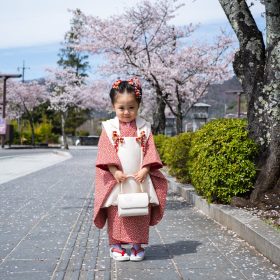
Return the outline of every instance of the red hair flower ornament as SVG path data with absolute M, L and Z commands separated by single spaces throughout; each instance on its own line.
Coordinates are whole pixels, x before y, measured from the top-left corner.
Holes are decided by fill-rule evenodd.
M 136 98 L 141 98 L 141 90 L 140 92 L 141 87 L 139 79 L 136 77 L 134 77 L 130 79 L 126 82 L 134 87 L 134 91 L 135 91 Z
M 141 91 L 141 87 L 139 79 L 136 77 L 134 77 L 132 78 L 128 80 L 127 79 L 127 83 L 133 87 L 134 88 L 134 92 L 136 97 L 137 98 L 141 99 L 142 96 Z M 112 86 L 113 89 L 118 90 L 119 88 L 119 86 L 122 81 L 122 80 L 119 79 L 115 81 Z

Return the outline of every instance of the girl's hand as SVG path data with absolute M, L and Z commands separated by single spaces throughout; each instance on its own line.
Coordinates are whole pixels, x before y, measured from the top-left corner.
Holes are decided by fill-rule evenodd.
M 116 170 L 113 175 L 117 181 L 119 183 L 124 182 L 127 178 L 127 177 L 122 171 L 118 170 Z
M 111 173 L 114 177 L 118 183 L 124 182 L 127 178 L 127 176 L 120 170 L 116 168 L 118 167 L 111 165 L 109 166 L 108 167 Z
M 137 173 L 133 175 L 136 181 L 140 183 L 141 183 L 146 179 L 147 175 L 149 172 L 150 168 L 145 166 L 146 167 L 144 167 L 137 172 Z

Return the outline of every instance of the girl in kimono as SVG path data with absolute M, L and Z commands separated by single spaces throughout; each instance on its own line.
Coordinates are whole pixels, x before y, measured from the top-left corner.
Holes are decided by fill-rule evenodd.
M 96 164 L 95 194 L 94 211 L 94 223 L 99 229 L 103 228 L 106 222 L 110 248 L 110 256 L 117 261 L 140 261 L 144 259 L 145 251 L 141 244 L 148 244 L 149 236 L 149 227 L 157 224 L 162 219 L 166 202 L 167 186 L 167 181 L 159 170 L 163 166 L 156 149 L 151 131 L 151 125 L 141 117 L 137 116 L 142 96 L 142 90 L 138 78 L 133 78 L 127 81 L 118 80 L 114 83 L 110 92 L 110 97 L 113 108 L 116 114 L 115 118 L 102 122 L 102 132 L 99 140 Z M 139 192 L 140 183 L 149 196 L 149 214 L 144 216 L 124 217 L 118 217 L 117 196 L 120 191 L 120 184 L 122 184 L 122 189 L 124 193 Z M 131 244 L 130 256 L 121 244 Z

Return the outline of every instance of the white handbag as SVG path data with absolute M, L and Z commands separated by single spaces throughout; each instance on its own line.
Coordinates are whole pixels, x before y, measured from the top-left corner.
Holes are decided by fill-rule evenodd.
M 143 187 L 141 183 L 140 185 L 141 191 L 140 193 L 123 193 L 122 184 L 121 182 L 120 187 L 121 189 L 119 194 L 118 195 L 118 214 L 120 217 L 139 216 L 148 215 L 149 211 L 148 204 L 149 206 L 149 198 L 147 193 L 143 191 Z

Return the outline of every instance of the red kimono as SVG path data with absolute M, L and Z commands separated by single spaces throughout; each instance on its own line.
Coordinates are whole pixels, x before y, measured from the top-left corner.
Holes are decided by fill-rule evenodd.
M 133 243 L 148 244 L 149 236 L 149 227 L 157 224 L 162 219 L 164 211 L 168 184 L 166 179 L 158 169 L 163 167 L 155 146 L 152 134 L 149 135 L 146 144 L 142 167 L 150 165 L 150 170 L 149 174 L 151 179 L 159 201 L 159 205 L 151 206 L 149 215 L 145 216 L 131 217 L 119 217 L 117 211 L 117 206 L 111 206 L 103 209 L 102 206 L 107 199 L 117 182 L 108 169 L 108 165 L 115 165 L 118 169 L 122 170 L 121 162 L 113 145 L 110 141 L 108 136 L 103 128 L 98 145 L 98 151 L 96 163 L 95 193 L 94 212 L 94 224 L 99 228 L 103 228 L 107 219 L 109 240 L 109 244 L 124 243 Z M 137 131 L 136 122 L 132 121 L 131 123 L 119 123 L 120 127 L 120 136 L 125 137 L 137 137 Z

